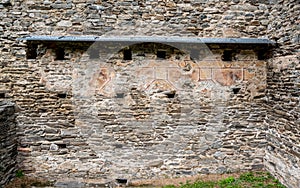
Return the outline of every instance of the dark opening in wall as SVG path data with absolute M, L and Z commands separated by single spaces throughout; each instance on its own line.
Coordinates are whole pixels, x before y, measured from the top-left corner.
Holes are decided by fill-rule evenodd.
M 116 179 L 117 183 L 122 184 L 126 184 L 127 183 L 127 179 L 119 178 Z
M 116 98 L 124 98 L 124 93 L 117 93 L 116 96 Z
M 0 93 L 0 98 L 5 98 L 5 93 Z
M 232 90 L 234 94 L 238 94 L 238 92 L 239 92 L 241 88 L 233 88 Z
M 65 60 L 65 50 L 62 48 L 58 48 L 58 50 L 57 48 L 55 52 L 56 56 L 55 60 Z
M 299 94 L 297 93 L 291 93 L 291 96 L 294 97 L 299 97 Z
M 166 51 L 160 50 L 158 50 L 157 53 L 157 58 L 162 59 L 166 59 Z
M 41 113 L 46 113 L 47 111 L 47 109 L 43 108 L 38 109 L 38 112 Z
M 92 59 L 98 59 L 100 57 L 99 52 L 97 49 L 91 49 L 89 52 L 89 58 Z
M 222 60 L 225 61 L 232 61 L 233 57 L 233 51 L 231 50 L 224 50 L 222 57 Z
M 259 95 L 255 96 L 254 95 L 253 99 L 260 99 L 264 97 L 264 95 L 262 94 Z
M 31 44 L 29 45 L 28 46 L 26 52 L 26 58 L 29 59 L 36 59 L 37 57 L 37 45 L 35 44 Z
M 266 58 L 266 53 L 263 51 L 261 50 L 257 52 L 257 59 L 260 60 L 265 60 Z
M 166 91 L 168 92 L 163 92 L 166 96 L 168 98 L 175 98 L 176 92 L 177 91 Z
M 5 7 L 12 6 L 12 5 L 11 1 L 7 0 L 6 1 L 2 1 L 2 5 Z
M 132 60 L 132 53 L 131 49 L 127 49 L 123 51 L 123 60 Z
M 60 148 L 66 148 L 67 147 L 66 144 L 55 144 Z
M 175 93 L 170 93 L 166 94 L 167 96 L 167 98 L 175 98 Z
M 56 95 L 60 98 L 66 98 L 67 96 L 67 94 L 65 93 L 60 93 Z

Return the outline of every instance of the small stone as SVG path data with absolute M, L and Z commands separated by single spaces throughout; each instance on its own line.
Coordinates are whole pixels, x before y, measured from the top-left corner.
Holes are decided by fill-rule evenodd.
M 253 26 L 259 26 L 260 24 L 261 23 L 257 20 L 254 20 L 250 22 L 250 25 Z
M 65 187 L 80 188 L 85 187 L 85 184 L 81 182 L 73 181 L 68 181 L 70 182 L 64 181 L 57 181 L 54 186 L 57 187 Z
M 258 9 L 256 8 L 258 7 L 245 3 L 247 4 L 239 5 L 235 5 L 231 6 L 231 10 L 246 11 L 252 12 Z
M 220 167 L 216 169 L 217 173 L 219 174 L 223 174 L 227 172 L 227 168 L 225 167 Z
M 292 41 L 294 42 L 292 43 L 300 43 L 300 34 L 298 34 L 298 35 L 294 37 Z
M 202 168 L 200 171 L 201 174 L 209 174 L 209 169 L 207 168 Z
M 51 144 L 49 149 L 51 150 L 49 151 L 58 151 L 59 148 L 58 145 L 51 143 L 53 144 Z
M 267 26 L 269 22 L 270 21 L 265 19 L 260 21 L 261 25 Z
M 71 21 L 67 21 L 63 20 L 59 22 L 58 21 L 57 26 L 64 27 L 68 27 L 72 26 L 72 22 Z
M 223 30 L 223 34 L 225 38 L 237 38 L 241 37 L 241 33 L 236 30 L 235 30 L 231 28 L 224 28 Z
M 223 155 L 225 154 L 219 151 L 217 151 L 216 153 L 215 151 L 214 157 L 218 159 L 223 159 L 227 156 Z
M 99 10 L 103 10 L 107 9 L 103 6 L 99 5 L 93 5 L 89 7 L 90 9 Z
M 205 12 L 212 14 L 220 13 L 221 11 L 219 9 L 215 8 L 206 8 L 202 11 Z
M 153 167 L 159 167 L 163 165 L 163 161 L 161 160 L 157 160 L 159 161 L 153 161 L 148 164 L 148 166 Z
M 23 152 L 31 152 L 32 151 L 31 148 L 18 148 L 18 151 Z
M 118 19 L 127 20 L 131 20 L 132 19 L 132 15 L 129 15 L 125 14 L 127 15 L 123 14 L 122 15 L 118 15 Z
M 51 1 L 47 0 L 43 1 L 43 4 L 46 5 L 50 5 L 51 3 Z

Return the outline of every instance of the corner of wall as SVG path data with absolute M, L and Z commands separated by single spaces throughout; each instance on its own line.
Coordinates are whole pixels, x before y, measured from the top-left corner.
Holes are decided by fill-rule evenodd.
M 8 101 L 0 101 L 0 154 L 1 158 L 0 165 L 0 187 L 4 185 L 12 178 L 13 178 L 16 171 L 16 167 L 17 147 L 16 125 L 15 118 L 15 108 L 14 104 Z

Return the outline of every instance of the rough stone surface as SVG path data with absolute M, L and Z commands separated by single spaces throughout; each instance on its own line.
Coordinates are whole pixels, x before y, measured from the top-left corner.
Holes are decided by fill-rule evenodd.
M 298 187 L 300 184 L 300 168 L 300 150 L 299 146 L 300 128 L 300 115 L 300 71 L 300 64 L 299 53 L 296 55 L 291 55 L 271 58 L 269 63 L 268 84 L 268 102 L 266 106 L 268 110 L 267 122 L 268 126 L 267 137 L 269 143 L 266 151 L 265 162 L 267 169 L 275 174 L 282 182 L 290 187 Z
M 15 109 L 14 104 L 6 101 L 2 101 L 1 103 L 0 101 L 0 160 L 0 187 L 1 187 L 7 183 L 14 175 L 16 171 L 17 165 L 16 166 L 17 156 L 17 141 L 16 130 L 15 113 Z
M 263 159 L 266 142 L 263 124 L 266 113 L 260 106 L 266 83 L 266 61 L 257 60 L 257 45 L 245 45 L 231 55 L 234 61 L 222 61 L 224 47 L 219 45 L 206 46 L 204 43 L 199 46 L 186 45 L 180 47 L 191 51 L 183 51 L 172 46 L 154 43 L 133 44 L 125 48 L 114 43 L 94 43 L 86 49 L 89 44 L 79 43 L 49 43 L 37 42 L 38 50 L 43 52 L 36 59 L 28 60 L 28 66 L 25 73 L 30 69 L 30 82 L 23 82 L 24 86 L 30 88 L 21 94 L 19 105 L 23 107 L 22 115 L 17 116 L 25 128 L 20 144 L 27 154 L 19 156 L 20 164 L 27 173 L 55 179 L 59 173 L 61 178 L 83 178 L 107 182 L 120 178 L 131 179 L 154 178 L 165 176 L 173 176 L 194 175 L 200 173 L 220 173 L 242 171 L 263 168 Z M 65 49 L 65 60 L 56 60 L 56 46 Z M 131 50 L 131 60 L 123 60 L 127 49 Z M 227 46 L 226 50 L 231 51 L 233 46 Z M 192 49 L 200 51 L 191 55 Z M 100 54 L 100 58 L 93 58 L 95 54 Z M 36 89 L 30 89 L 32 85 Z
M 134 1 L 130 0 L 116 1 L 81 0 L 67 1 L 0 1 L 0 98 L 5 98 L 15 101 L 22 109 L 17 115 L 19 147 L 18 164 L 27 174 L 56 180 L 59 174 L 63 181 L 58 181 L 58 185 L 70 185 L 82 186 L 82 179 L 92 182 L 98 180 L 100 184 L 119 178 L 152 178 L 165 175 L 169 176 L 192 175 L 196 173 L 222 173 L 228 171 L 249 170 L 266 168 L 289 187 L 298 187 L 299 183 L 299 76 L 299 0 L 263 1 L 246 0 L 232 1 L 201 0 L 189 1 Z M 95 56 L 91 57 L 84 44 L 33 44 L 15 40 L 28 35 L 45 35 L 58 36 L 63 35 L 150 36 L 237 37 L 268 38 L 277 42 L 278 46 L 274 53 L 262 58 L 261 52 L 251 47 L 242 50 L 240 46 L 209 46 L 209 55 L 201 46 L 196 51 L 162 45 L 154 46 L 132 45 L 132 60 L 123 60 L 123 52 L 128 46 L 116 46 L 120 50 L 113 53 L 101 52 L 99 61 Z M 235 49 L 232 61 L 222 61 L 224 51 Z M 57 57 L 58 51 L 63 49 L 65 53 Z M 157 50 L 161 51 L 157 60 Z M 268 61 L 263 60 L 270 57 Z

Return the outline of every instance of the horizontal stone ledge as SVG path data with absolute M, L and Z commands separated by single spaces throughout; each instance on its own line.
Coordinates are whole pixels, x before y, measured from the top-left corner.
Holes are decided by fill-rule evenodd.
M 138 43 L 150 42 L 157 43 L 178 43 L 199 44 L 249 44 L 266 45 L 275 46 L 275 42 L 265 38 L 210 38 L 188 37 L 184 37 L 162 36 L 130 36 L 132 37 L 126 36 L 25 36 L 27 37 L 18 38 L 18 40 L 33 41 L 48 41 L 71 42 L 126 42 L 133 43 L 131 42 Z

